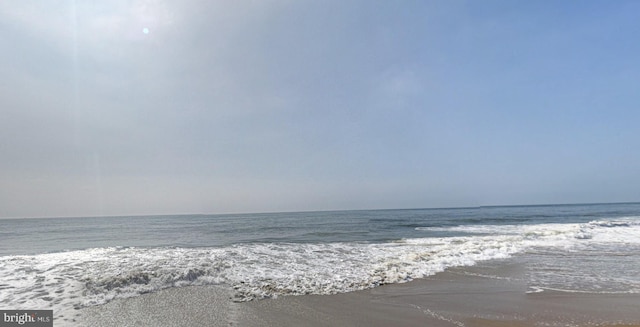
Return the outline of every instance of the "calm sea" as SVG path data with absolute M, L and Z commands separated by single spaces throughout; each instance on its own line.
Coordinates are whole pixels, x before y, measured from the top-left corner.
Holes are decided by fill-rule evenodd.
M 490 207 L 446 209 L 386 210 L 216 215 L 197 215 L 77 218 L 21 219 L 0 219 L 0 307 L 14 309 L 52 309 L 59 312 L 104 303 L 115 298 L 130 297 L 171 287 L 219 284 L 233 288 L 236 302 L 284 295 L 329 294 L 370 288 L 389 283 L 400 283 L 435 274 L 451 267 L 471 266 L 481 261 L 518 259 L 526 263 L 529 292 L 555 291 L 609 293 L 640 293 L 640 204 L 617 204 Z

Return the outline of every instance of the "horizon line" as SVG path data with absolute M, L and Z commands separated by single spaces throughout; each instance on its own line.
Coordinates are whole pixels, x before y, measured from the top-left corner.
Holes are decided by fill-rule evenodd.
M 599 205 L 634 204 L 640 204 L 640 202 L 627 201 L 621 202 L 597 202 L 575 203 L 556 203 L 534 204 L 513 204 L 491 205 L 462 206 L 456 207 L 426 207 L 404 208 L 371 208 L 349 209 L 304 210 L 278 211 L 248 212 L 232 212 L 210 213 L 173 213 L 151 214 L 127 214 L 105 215 L 93 215 L 85 216 L 81 215 L 75 216 L 56 216 L 24 217 L 0 217 L 0 220 L 33 219 L 48 219 L 71 218 L 108 218 L 131 217 L 156 217 L 179 216 L 211 216 L 234 215 L 281 214 L 304 213 L 327 212 L 364 211 L 383 211 L 406 210 L 445 210 L 468 209 L 494 208 L 509 207 L 537 207 L 560 206 L 580 206 Z

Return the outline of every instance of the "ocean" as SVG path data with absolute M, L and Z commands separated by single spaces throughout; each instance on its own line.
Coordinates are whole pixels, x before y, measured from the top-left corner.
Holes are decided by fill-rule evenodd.
M 77 309 L 106 303 L 114 299 L 133 297 L 165 289 L 197 285 L 222 285 L 232 290 L 233 300 L 238 302 L 292 295 L 343 293 L 428 277 L 453 267 L 471 267 L 479 263 L 516 261 L 524 267 L 528 292 L 640 293 L 640 203 L 608 204 L 484 207 L 444 209 L 371 210 L 282 213 L 22 219 L 0 219 L 0 309 L 53 309 L 57 318 L 69 317 Z

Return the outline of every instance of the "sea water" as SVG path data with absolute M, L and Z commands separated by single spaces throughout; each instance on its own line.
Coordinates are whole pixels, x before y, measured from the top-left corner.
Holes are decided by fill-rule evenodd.
M 7 309 L 52 309 L 59 318 L 72 310 L 105 303 L 113 299 L 131 297 L 168 288 L 195 285 L 224 285 L 232 289 L 235 301 L 246 301 L 287 295 L 330 294 L 366 289 L 389 283 L 401 283 L 435 274 L 452 267 L 472 266 L 479 262 L 489 263 L 493 260 L 517 260 L 525 266 L 529 292 L 547 291 L 607 293 L 640 293 L 640 203 L 612 204 L 489 207 L 446 209 L 426 209 L 210 215 L 20 219 L 0 219 L 0 307 Z

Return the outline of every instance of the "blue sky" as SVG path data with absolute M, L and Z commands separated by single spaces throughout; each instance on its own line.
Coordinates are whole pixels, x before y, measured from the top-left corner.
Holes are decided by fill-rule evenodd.
M 0 217 L 27 217 L 280 211 L 636 201 L 640 200 L 640 91 L 640 2 L 630 1 L 131 1 L 101 3 L 34 1 L 0 3 L 0 93 Z

